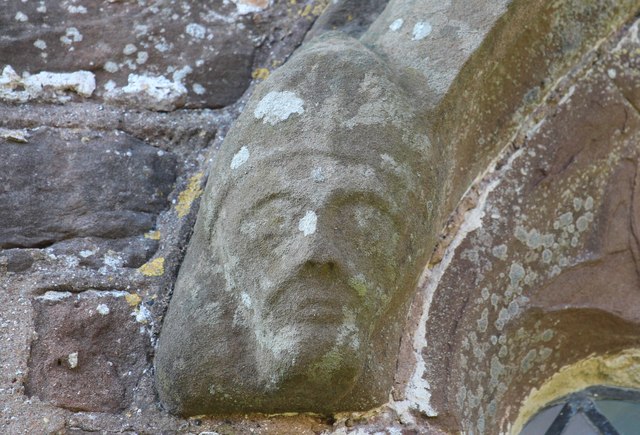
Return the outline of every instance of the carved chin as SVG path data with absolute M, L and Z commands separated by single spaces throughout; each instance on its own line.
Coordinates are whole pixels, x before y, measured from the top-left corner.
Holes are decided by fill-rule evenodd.
M 299 403 L 333 403 L 349 392 L 362 372 L 365 362 L 368 337 L 362 335 L 360 328 L 356 325 L 354 316 L 347 314 L 335 315 L 337 309 L 329 305 L 310 305 L 284 319 L 271 317 L 271 322 L 262 323 L 263 330 L 256 337 L 257 341 L 256 364 L 267 395 L 274 394 L 300 398 Z M 331 311 L 331 316 L 326 315 Z
M 266 386 L 268 393 L 297 398 L 297 403 L 315 403 L 330 407 L 331 403 L 336 403 L 352 390 L 363 370 L 366 354 L 359 349 L 354 349 L 351 343 L 340 345 L 335 344 L 328 346 L 326 340 L 326 330 L 324 335 L 316 328 L 305 330 L 305 341 L 297 344 L 301 347 L 294 350 L 295 358 L 279 360 L 280 366 L 274 371 L 280 375 L 270 380 Z

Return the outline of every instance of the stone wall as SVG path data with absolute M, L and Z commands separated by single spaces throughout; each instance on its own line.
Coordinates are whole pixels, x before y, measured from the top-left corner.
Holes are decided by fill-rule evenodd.
M 285 0 L 46 2 L 7 1 L 0 13 L 0 358 L 0 401 L 2 433 L 350 433 L 433 433 L 461 431 L 492 433 L 513 429 L 522 403 L 556 373 L 589 357 L 617 354 L 640 346 L 637 183 L 640 134 L 640 46 L 637 1 L 484 1 L 376 0 L 361 1 Z M 195 219 L 212 163 L 231 149 L 223 139 L 245 106 L 254 107 L 258 97 L 292 77 L 285 61 L 303 40 L 308 44 L 329 30 L 342 31 L 372 52 L 399 88 L 411 96 L 412 109 L 423 121 L 415 125 L 429 138 L 431 160 L 424 170 L 437 184 L 429 207 L 435 212 L 423 249 L 434 252 L 425 268 L 406 319 L 390 401 L 368 412 L 285 415 L 237 414 L 180 418 L 165 411 L 155 391 L 153 361 L 158 337 Z M 323 73 L 330 84 L 353 78 L 327 60 Z M 342 118 L 338 106 L 307 122 L 317 127 Z M 335 97 L 349 99 L 334 85 Z

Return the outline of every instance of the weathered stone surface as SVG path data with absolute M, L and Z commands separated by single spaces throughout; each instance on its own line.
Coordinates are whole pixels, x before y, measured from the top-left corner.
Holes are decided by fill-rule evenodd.
M 0 233 L 0 248 L 45 246 L 54 242 L 75 237 L 95 236 L 105 238 L 121 238 L 143 233 L 154 226 L 157 213 L 167 206 L 166 197 L 172 189 L 176 174 L 175 159 L 172 155 L 149 146 L 126 134 L 41 128 L 31 131 L 28 143 L 24 144 L 0 139 L 0 145 L 3 157 L 0 161 L 0 219 L 3 223 Z
M 7 248 L 0 253 L 0 362 L 3 369 L 0 379 L 0 433 L 67 433 L 126 432 L 307 434 L 318 433 L 450 433 L 469 427 L 475 432 L 498 433 L 496 421 L 512 422 L 518 403 L 526 393 L 526 389 L 557 369 L 591 351 L 601 354 L 637 344 L 637 323 L 629 306 L 621 307 L 617 298 L 600 290 L 604 277 L 617 273 L 615 295 L 624 298 L 636 286 L 635 263 L 627 248 L 631 210 L 628 197 L 635 158 L 631 156 L 614 172 L 603 170 L 616 180 L 603 195 L 620 212 L 609 222 L 606 234 L 602 235 L 595 220 L 580 235 L 596 246 L 606 239 L 612 243 L 601 245 L 614 250 L 603 257 L 579 258 L 575 270 L 564 270 L 534 293 L 528 310 L 505 324 L 502 331 L 516 331 L 516 341 L 495 334 L 496 348 L 488 348 L 485 361 L 466 370 L 455 365 L 466 357 L 470 360 L 487 349 L 476 329 L 497 320 L 491 297 L 480 310 L 473 311 L 484 294 L 474 295 L 475 279 L 491 275 L 484 267 L 494 256 L 493 248 L 478 269 L 472 246 L 460 249 L 453 259 L 460 276 L 466 277 L 466 293 L 460 292 L 456 283 L 437 293 L 436 300 L 451 298 L 450 306 L 436 301 L 436 307 L 445 307 L 442 316 L 426 311 L 406 327 L 402 339 L 410 345 L 398 358 L 398 372 L 413 374 L 408 383 L 399 374 L 389 403 L 371 412 L 322 417 L 306 414 L 294 416 L 227 415 L 223 417 L 182 419 L 165 412 L 158 402 L 149 359 L 135 388 L 123 387 L 132 392 L 123 402 L 101 400 L 103 405 L 118 407 L 106 412 L 77 412 L 57 406 L 54 399 L 25 398 L 24 387 L 29 381 L 29 356 L 34 339 L 34 297 L 50 290 L 80 292 L 90 289 L 108 291 L 115 288 L 138 292 L 129 299 L 150 309 L 151 324 L 160 325 L 194 219 L 209 163 L 221 157 L 230 165 L 236 153 L 246 145 L 250 158 L 234 172 L 250 168 L 256 150 L 278 146 L 283 139 L 275 133 L 257 135 L 261 140 L 235 144 L 218 155 L 216 151 L 227 131 L 228 125 L 247 102 L 245 98 L 221 110 L 191 108 L 219 105 L 209 95 L 197 96 L 192 78 L 201 71 L 188 72 L 184 67 L 214 54 L 205 49 L 226 43 L 240 32 L 252 40 L 253 77 L 260 81 L 282 63 L 326 4 L 330 13 L 320 21 L 312 33 L 327 31 L 327 23 L 357 35 L 371 19 L 368 8 L 378 0 L 357 2 L 266 0 L 236 0 L 225 2 L 158 1 L 86 3 L 81 0 L 51 4 L 45 2 L 10 2 L 11 14 L 0 19 L 17 25 L 4 25 L 0 34 L 0 76 L 6 63 L 14 66 L 19 75 L 7 70 L 0 80 L 0 137 L 13 145 L 30 146 L 34 131 L 65 129 L 100 132 L 121 131 L 170 154 L 176 162 L 178 178 L 162 212 L 154 212 L 153 231 L 114 239 L 74 234 L 45 248 Z M 575 66 L 575 61 L 638 12 L 636 0 L 566 0 L 468 1 L 394 0 L 364 38 L 365 45 L 377 62 L 384 63 L 392 83 L 385 92 L 365 96 L 389 108 L 389 101 L 411 99 L 411 111 L 419 113 L 442 165 L 436 182 L 446 186 L 440 199 L 449 205 L 434 205 L 437 222 L 431 228 L 436 235 L 446 215 L 472 181 L 512 139 L 516 128 L 525 125 L 534 137 L 536 122 L 550 117 L 536 114 L 531 123 L 524 117 L 557 83 L 557 79 Z M 348 84 L 353 101 L 332 97 L 343 84 L 334 76 L 344 66 L 361 62 L 358 56 L 336 63 L 322 49 L 316 59 L 323 67 L 302 72 L 293 86 L 297 97 L 324 86 L 326 99 L 316 106 L 291 106 L 288 121 L 278 122 L 280 114 L 265 103 L 258 112 L 264 116 L 255 128 L 255 134 L 315 118 L 318 124 L 309 123 L 304 132 L 282 130 L 286 145 L 298 139 L 303 144 L 336 130 L 341 143 L 348 144 L 363 131 L 356 126 L 344 135 L 344 112 L 353 111 L 364 90 L 350 87 L 362 80 L 357 76 Z M 623 98 L 637 108 L 637 27 L 633 28 L 598 75 L 615 83 Z M 586 155 L 599 154 L 600 146 L 595 146 L 580 154 L 550 151 L 549 161 L 538 167 L 541 186 L 548 168 L 560 171 L 549 178 L 551 186 Z M 209 32 L 210 26 L 185 9 L 185 5 L 228 13 L 212 32 L 227 32 L 227 37 L 210 40 L 187 37 L 187 25 L 197 35 L 201 24 Z M 156 46 L 136 34 L 135 24 L 148 25 L 153 37 L 184 34 L 185 39 L 174 38 L 170 56 L 149 56 L 144 65 L 137 63 Z M 472 209 L 467 219 L 452 218 L 447 225 L 464 227 L 454 238 L 484 222 L 488 233 L 499 218 L 482 207 L 485 197 L 480 195 L 480 208 Z M 306 241 L 325 232 L 329 219 L 317 212 L 316 233 L 303 235 L 311 230 L 313 218 L 304 212 L 291 219 Z M 129 73 L 166 77 L 148 83 L 154 86 L 124 95 L 121 90 L 129 80 Z M 26 20 L 17 11 L 51 6 L 53 18 L 34 25 L 30 11 Z M 521 154 L 504 176 L 514 179 L 514 189 L 529 179 L 516 171 L 532 171 L 518 164 L 521 159 L 536 160 Z M 517 252 L 518 243 L 506 240 L 496 242 L 495 255 L 502 257 Z M 411 337 L 412 326 L 423 328 L 429 315 L 442 321 L 442 327 Z M 285 158 L 280 173 L 290 172 L 295 179 L 305 167 Z M 323 183 L 329 192 L 342 180 L 356 177 L 353 170 Z M 570 92 L 571 79 L 548 104 L 549 111 Z M 254 198 L 279 176 L 270 172 L 257 185 Z M 497 396 L 512 407 L 495 411 L 499 417 L 487 417 Z M 608 122 L 617 123 L 619 97 L 615 105 L 606 105 Z M 246 379 L 254 379 L 257 373 L 243 367 L 228 371 L 229 378 L 248 372 Z M 511 207 L 540 207 L 512 194 Z M 606 55 L 595 50 L 581 65 L 594 64 Z M 427 278 L 422 298 L 428 303 L 435 285 Z M 107 103 L 104 85 L 113 79 L 117 89 Z M 575 160 L 564 169 L 555 167 L 554 158 Z M 572 139 L 559 128 L 545 130 L 563 140 Z M 345 210 L 328 199 L 333 218 Z M 392 100 L 381 98 L 400 88 L 404 94 Z M 169 110 L 184 104 L 189 109 L 155 113 L 144 109 Z M 449 261 L 453 252 L 442 249 L 436 257 Z M 354 5 L 354 19 L 350 21 L 343 5 Z M 382 135 L 376 135 L 374 126 L 368 137 L 375 146 Z M 335 235 L 354 225 L 348 223 L 329 231 Z M 253 114 L 266 95 L 263 91 L 260 101 L 249 101 Z M 246 67 L 236 65 L 241 71 L 236 84 L 246 79 Z M 488 392 L 493 379 L 499 384 L 494 397 Z M 470 349 L 460 349 L 464 333 L 469 340 Z M 303 179 L 292 189 L 299 192 L 307 188 Z M 464 199 L 465 207 L 473 207 L 474 194 Z M 109 59 L 115 59 L 108 69 L 118 70 L 111 74 L 103 68 Z M 268 84 L 266 89 L 277 92 L 290 91 Z M 46 50 L 50 64 L 37 59 Z M 519 331 L 525 331 L 529 336 L 517 343 Z M 257 297 L 241 298 L 241 303 L 249 299 L 255 309 Z M 503 213 L 510 223 L 516 210 Z M 304 195 L 299 204 L 304 205 L 314 195 Z M 252 355 L 242 355 L 237 361 L 252 361 Z M 309 243 L 309 251 L 321 247 L 322 243 Z M 224 343 L 243 338 L 222 336 Z M 336 263 L 345 264 L 344 256 L 335 255 Z M 581 214 L 574 213 L 575 233 Z M 328 248 L 345 247 L 343 239 Z M 576 281 L 585 286 L 565 290 Z M 333 166 L 352 169 L 351 162 Z M 510 280 L 511 267 L 501 269 Z M 530 264 L 515 258 L 527 271 Z M 458 394 L 465 399 L 462 407 L 458 407 Z M 563 310 L 564 305 L 581 306 L 572 310 Z M 242 251 L 242 244 L 234 245 L 233 252 Z M 14 45 L 22 52 L 8 54 Z M 514 147 L 521 147 L 525 141 L 517 139 Z M 610 212 L 594 213 L 594 220 Z M 599 115 L 588 122 L 599 125 Z M 363 113 L 371 113 L 371 107 L 361 107 Z M 324 344 L 319 339 L 317 349 L 322 352 Z M 176 17 L 164 12 L 173 7 Z M 504 277 L 497 277 L 498 286 L 504 284 Z M 323 110 L 333 102 L 336 110 Z M 583 140 L 599 138 L 597 132 Z M 437 268 L 432 275 L 437 278 L 442 269 Z M 273 271 L 262 271 L 259 276 L 268 276 Z M 245 277 L 258 272 L 247 269 Z M 101 42 L 82 46 L 88 40 Z M 505 314 L 516 309 L 509 304 Z M 96 80 L 97 90 L 93 90 L 92 77 Z M 452 335 L 451 330 L 460 331 L 461 336 Z M 265 361 L 261 367 L 268 368 L 271 361 Z M 370 117 L 373 126 L 380 118 Z M 471 192 L 486 185 L 480 182 Z M 484 308 L 488 308 L 487 319 L 483 318 Z M 442 352 L 429 352 L 432 346 Z M 244 160 L 241 152 L 236 163 Z M 448 274 L 445 282 L 454 282 Z M 443 405 L 441 392 L 447 395 Z M 103 14 L 108 9 L 114 16 Z
M 380 14 L 389 2 L 389 0 L 339 0 L 337 1 L 331 1 L 324 12 L 318 18 L 305 37 L 306 41 L 328 31 L 333 31 L 337 30 L 354 37 L 359 37 L 364 33 Z
M 364 410 L 387 401 L 402 322 L 390 322 L 401 317 L 433 240 L 428 230 L 437 216 L 427 205 L 439 196 L 437 160 L 406 92 L 389 76 L 387 66 L 355 39 L 331 34 L 302 50 L 258 90 L 227 138 L 205 192 L 196 227 L 164 323 L 156 360 L 158 388 L 170 411 L 186 415 L 253 410 L 262 412 Z M 341 118 L 325 123 L 338 110 Z
M 96 94 L 111 100 L 151 109 L 168 110 L 187 104 L 191 106 L 221 106 L 234 102 L 244 91 L 249 84 L 254 46 L 248 31 L 240 29 L 229 32 L 247 20 L 239 19 L 235 5 L 207 4 L 195 1 L 182 1 L 178 4 L 165 1 L 146 1 L 142 2 L 110 2 L 81 4 L 60 2 L 22 3 L 11 2 L 6 4 L 1 23 L 6 36 L 0 48 L 0 64 L 9 64 L 18 72 L 60 71 L 69 72 L 81 70 L 92 71 L 96 76 L 98 87 Z
M 573 13 L 571 1 L 558 3 L 551 9 L 540 3 L 535 32 L 551 31 L 554 36 L 547 45 L 519 56 L 517 62 L 542 61 L 545 47 L 554 53 L 549 63 L 524 72 L 515 82 L 508 71 L 498 69 L 492 80 L 514 82 L 512 99 L 504 105 L 479 88 L 453 106 L 457 124 L 448 132 L 438 122 L 453 123 L 443 109 L 452 107 L 446 96 L 457 74 L 483 40 L 479 36 L 504 13 L 504 17 L 493 36 L 517 33 L 518 37 L 501 46 L 492 61 L 508 63 L 526 37 L 521 25 L 506 20 L 524 23 L 530 5 L 520 1 L 506 14 L 507 1 L 477 6 L 475 11 L 462 3 L 438 7 L 430 2 L 394 1 L 361 39 L 371 50 L 352 39 L 328 33 L 302 51 L 257 92 L 229 136 L 214 171 L 216 179 L 210 180 L 192 243 L 181 272 L 163 330 L 156 364 L 160 395 L 174 413 L 196 414 L 205 412 L 311 410 L 315 411 L 360 410 L 386 401 L 401 323 L 388 320 L 404 318 L 406 303 L 422 264 L 435 243 L 435 233 L 469 184 L 500 149 L 514 129 L 501 117 L 508 109 L 526 111 L 536 99 L 522 99 L 531 80 L 537 76 L 552 77 L 561 72 L 614 22 L 631 10 L 631 3 L 624 3 L 619 12 L 597 18 L 592 26 L 574 27 L 571 16 L 608 9 L 604 4 Z M 349 193 L 349 183 L 366 189 L 366 171 L 351 170 L 356 177 L 317 187 L 312 183 L 326 181 L 321 170 L 327 158 L 352 160 L 355 164 L 375 161 L 368 155 L 378 154 L 382 160 L 370 165 L 372 172 L 390 162 L 410 187 L 415 176 L 417 189 L 395 187 L 384 192 L 392 210 L 397 196 L 416 214 L 404 222 L 412 242 L 400 241 L 405 265 L 394 264 L 392 254 L 383 262 L 362 245 L 347 259 L 340 258 L 348 249 L 338 248 L 358 233 L 339 221 L 340 206 L 324 199 L 340 189 Z M 308 303 L 300 290 L 287 301 L 279 294 L 296 285 L 312 295 L 314 288 L 338 289 L 338 282 L 356 283 L 359 275 L 366 284 L 394 289 L 381 306 L 391 307 L 383 316 L 356 313 L 355 329 L 347 324 L 353 302 L 344 301 L 334 308 L 345 332 L 329 332 L 306 339 L 305 319 L 291 319 L 289 313 Z M 475 124 L 465 125 L 462 107 L 482 108 L 486 128 L 493 134 L 490 148 L 475 156 L 476 143 L 465 140 Z M 295 227 L 305 236 L 313 235 L 325 212 L 328 241 L 306 244 Z M 307 264 L 332 264 L 328 271 L 316 266 L 304 275 L 287 271 L 301 259 L 300 270 Z M 266 174 L 262 165 L 281 156 L 288 162 Z M 345 349 L 344 342 L 350 331 L 356 331 L 360 348 Z M 572 31 L 584 39 L 570 47 L 562 44 Z M 360 335 L 369 324 L 374 332 L 381 321 L 389 330 Z M 270 229 L 263 238 L 250 242 L 251 234 L 265 228 Z M 194 372 L 209 385 L 194 386 L 190 379 Z M 372 229 L 375 234 L 391 234 L 389 230 Z M 234 210 L 233 201 L 239 201 L 242 213 Z M 240 375 L 232 362 L 242 361 Z M 216 361 L 215 372 L 204 361 Z M 497 49 L 491 41 L 484 50 Z M 397 245 L 389 239 L 392 253 Z M 312 284 L 297 285 L 313 278 Z M 416 155 L 402 154 L 405 148 Z
M 122 292 L 101 293 L 87 292 L 77 296 L 68 293 L 50 292 L 34 300 L 36 340 L 32 344 L 26 390 L 27 396 L 34 396 L 63 408 L 79 411 L 113 412 L 124 409 L 132 399 L 133 392 L 146 365 L 150 344 L 149 338 L 143 325 L 147 320 L 142 307 L 137 309 L 137 315 L 124 297 L 128 293 Z
M 637 24 L 626 34 L 608 42 L 597 63 L 588 63 L 561 84 L 536 113 L 529 128 L 521 132 L 521 147 L 494 176 L 497 184 L 480 206 L 484 216 L 481 225 L 458 248 L 435 293 L 426 329 L 429 345 L 425 354 L 433 404 L 450 429 L 490 433 L 503 431 L 516 419 L 520 402 L 562 366 L 572 364 L 592 354 L 608 354 L 640 346 L 640 281 L 638 257 L 638 169 L 640 162 L 640 115 L 627 94 L 638 86 L 638 77 L 632 73 L 617 75 L 611 71 L 631 71 L 628 53 L 637 53 L 640 46 L 632 36 Z
M 273 18 L 268 1 L 255 3 L 219 1 L 211 2 L 191 1 L 146 0 L 135 2 L 9 2 L 4 5 L 0 23 L 3 33 L 0 43 L 0 67 L 11 66 L 0 79 L 0 99 L 7 101 L 29 101 L 33 100 L 60 101 L 92 95 L 105 100 L 134 107 L 165 111 L 183 107 L 221 107 L 234 103 L 250 85 L 254 56 L 267 32 L 291 22 L 297 20 L 306 26 L 279 41 L 276 46 L 288 45 L 288 51 L 292 50 L 311 23 L 297 14 L 298 6 L 282 2 L 273 8 L 285 11 L 284 17 Z M 63 73 L 68 75 L 54 77 L 46 72 Z M 262 19 L 253 20 L 254 14 L 262 14 Z M 43 92 L 42 85 L 50 88 L 50 92 Z M 78 73 L 84 77 L 66 76 Z M 75 92 L 65 92 L 69 87 Z

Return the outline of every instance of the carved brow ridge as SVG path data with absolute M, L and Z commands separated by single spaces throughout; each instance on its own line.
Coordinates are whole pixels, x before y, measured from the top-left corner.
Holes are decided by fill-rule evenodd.
M 391 218 L 395 225 L 399 225 L 403 220 L 401 215 L 395 211 L 396 205 L 383 195 L 374 191 L 360 189 L 356 188 L 352 189 L 341 188 L 336 190 L 329 195 L 329 207 L 334 205 L 341 206 L 357 203 L 362 203 L 370 205 L 374 207 Z M 270 194 L 253 202 L 250 206 L 244 209 L 240 216 L 241 220 L 255 214 L 262 208 L 277 200 L 284 199 L 293 202 L 296 200 L 295 196 L 289 192 L 283 191 L 279 191 Z M 317 213 L 322 212 L 320 208 Z

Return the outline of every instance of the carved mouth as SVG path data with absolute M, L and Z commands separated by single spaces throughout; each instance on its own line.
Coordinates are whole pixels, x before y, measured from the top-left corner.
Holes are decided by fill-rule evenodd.
M 348 285 L 346 280 L 338 276 L 334 276 L 329 279 L 321 279 L 300 274 L 296 274 L 279 285 L 267 296 L 264 307 L 264 314 L 273 320 L 280 319 L 288 323 L 333 324 L 339 324 L 343 322 L 345 309 L 353 310 L 357 308 L 358 298 L 353 289 Z

